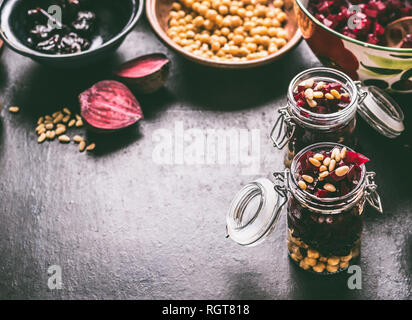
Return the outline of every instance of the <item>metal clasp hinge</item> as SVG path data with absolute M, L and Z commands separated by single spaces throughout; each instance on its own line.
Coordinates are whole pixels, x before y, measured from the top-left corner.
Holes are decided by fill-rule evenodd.
M 271 131 L 270 137 L 273 142 L 275 148 L 281 149 L 285 146 L 292 137 L 295 131 L 296 126 L 293 121 L 293 117 L 289 113 L 287 107 L 283 107 L 278 110 L 279 115 Z M 286 126 L 286 131 L 284 127 L 284 126 Z M 277 134 L 274 133 L 277 132 Z
M 365 193 L 366 195 L 366 199 L 371 206 L 380 213 L 383 213 L 383 209 L 380 197 L 377 191 L 376 192 L 377 186 L 375 182 L 374 178 L 376 174 L 375 172 L 367 172 L 366 175 L 366 189 Z
M 364 103 L 363 102 L 368 94 L 367 92 L 362 89 L 362 86 L 361 81 L 354 81 L 354 83 L 358 89 L 358 104 Z

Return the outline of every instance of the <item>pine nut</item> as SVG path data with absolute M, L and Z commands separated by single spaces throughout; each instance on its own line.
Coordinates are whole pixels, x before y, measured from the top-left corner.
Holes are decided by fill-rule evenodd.
M 44 120 L 44 117 L 40 117 L 37 122 L 38 125 L 42 124 Z
M 330 164 L 331 160 L 331 159 L 332 158 L 329 157 L 325 158 L 325 160 L 323 162 L 324 165 L 327 166 Z
M 45 125 L 44 124 L 40 124 L 36 127 L 35 131 L 38 131 L 45 128 Z
M 301 179 L 298 183 L 298 185 L 301 189 L 306 190 L 307 186 L 305 182 L 302 180 Z
M 324 185 L 324 189 L 327 191 L 331 192 L 335 192 L 336 190 L 335 186 L 329 183 L 327 183 Z
M 79 143 L 84 140 L 84 138 L 78 135 L 76 135 L 77 136 L 74 136 L 73 140 L 75 141 L 73 142 Z
M 63 117 L 62 121 L 63 123 L 67 123 L 70 119 L 70 115 L 67 115 Z
M 327 170 L 327 167 L 325 165 L 321 165 L 319 169 L 320 172 L 323 172 Z
M 340 151 L 339 148 L 335 148 L 332 150 L 331 157 L 332 159 L 336 159 L 336 157 L 339 153 L 340 155 Z
M 42 133 L 38 138 L 38 143 L 40 143 L 44 142 L 46 138 L 46 134 L 44 133 Z
M 53 131 L 47 131 L 46 134 L 47 139 L 52 140 L 54 139 L 56 135 L 55 131 L 51 130 Z
M 302 175 L 302 178 L 308 183 L 313 183 L 314 179 L 314 178 L 308 175 Z
M 330 100 L 334 99 L 334 96 L 330 93 L 326 93 L 325 96 L 328 100 Z
M 314 83 L 314 80 L 312 79 L 307 79 L 304 83 L 305 88 L 312 88 Z
M 328 171 L 324 171 L 319 174 L 319 178 L 323 179 L 326 178 L 329 174 L 329 172 Z
M 323 92 L 319 91 L 315 91 L 313 94 L 314 99 L 315 98 L 319 98 L 319 99 L 324 97 L 324 96 Z
M 50 115 L 46 115 L 44 118 L 46 119 L 44 120 L 53 121 L 53 119 Z
M 63 108 L 63 110 L 62 110 L 65 114 L 70 115 L 71 115 L 71 111 L 67 108 Z
M 326 85 L 324 81 L 323 83 L 322 81 L 320 82 L 316 85 L 315 90 L 316 91 L 323 89 L 325 86 Z
M 62 113 L 61 112 L 54 118 L 53 122 L 54 124 L 59 123 L 63 120 L 63 116 L 64 117 Z
M 309 160 L 310 163 L 316 167 L 320 167 L 321 164 L 320 161 L 314 158 L 310 157 Z
M 347 148 L 345 147 L 343 147 L 340 153 L 341 160 L 342 158 L 343 160 L 346 156 L 347 152 Z
M 78 119 L 80 120 L 77 120 L 75 124 L 77 128 L 78 127 L 82 127 L 83 125 L 83 123 L 82 119 Z
M 44 133 L 46 133 L 46 128 L 43 127 L 43 128 L 37 131 L 37 134 L 40 135 Z
M 313 90 L 310 88 L 309 88 L 305 90 L 305 95 L 306 99 L 313 100 Z
M 334 159 L 332 159 L 329 165 L 329 171 L 332 172 L 335 168 L 336 164 L 336 160 Z
M 329 92 L 337 99 L 341 99 L 341 95 L 337 90 L 333 89 Z
M 349 96 L 349 94 L 348 93 L 345 93 L 341 94 L 341 97 L 345 97 L 348 98 Z
M 58 127 L 55 132 L 56 132 L 56 135 L 61 135 L 66 132 L 66 128 L 64 127 Z
M 82 119 L 80 115 L 76 114 L 75 117 L 77 120 L 81 120 Z
M 79 147 L 79 151 L 82 152 L 85 150 L 86 146 L 86 143 L 83 139 L 81 142 L 80 140 Z
M 340 258 L 338 257 L 329 257 L 328 260 L 328 265 L 335 266 L 339 264 L 340 260 Z
M 349 167 L 347 166 L 342 166 L 340 167 L 335 170 L 335 174 L 340 177 L 344 176 L 345 175 L 346 175 L 349 170 Z
M 11 113 L 15 113 L 19 112 L 20 108 L 16 106 L 11 106 L 10 108 L 9 106 L 9 110 Z
M 310 107 L 313 108 L 317 106 L 317 102 L 314 100 L 306 99 L 307 102 Z
M 61 115 L 61 111 L 57 111 L 52 114 L 52 118 L 56 118 L 60 113 Z
M 53 123 L 47 123 L 45 126 L 46 129 L 48 130 L 52 130 L 54 127 Z
M 59 123 L 56 125 L 58 129 L 60 127 L 66 128 L 67 127 L 63 124 L 61 123 Z
M 89 151 L 90 151 L 94 150 L 96 146 L 95 143 L 92 143 L 88 146 L 87 146 L 86 150 Z
M 324 156 L 321 154 L 318 153 L 316 154 L 312 157 L 319 161 L 323 161 L 324 160 Z
M 68 126 L 69 127 L 73 127 L 75 124 L 76 121 L 77 120 L 73 119 L 69 121 Z
M 69 137 L 66 135 L 62 135 L 58 137 L 58 140 L 62 143 L 69 143 L 70 141 L 70 137 Z

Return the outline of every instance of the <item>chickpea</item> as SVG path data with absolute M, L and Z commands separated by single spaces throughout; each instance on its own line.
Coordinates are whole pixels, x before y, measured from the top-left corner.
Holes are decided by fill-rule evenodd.
M 244 37 L 240 35 L 236 34 L 235 36 L 234 34 L 233 40 L 236 45 L 241 45 L 243 43 L 244 39 Z M 269 38 L 268 39 L 269 41 Z
M 179 18 L 183 18 L 186 14 L 183 10 L 179 10 L 177 13 Z
M 223 24 L 223 19 L 224 19 L 221 15 L 217 15 L 215 19 L 215 22 L 217 26 L 221 27 Z
M 220 48 L 220 43 L 217 41 L 215 41 L 211 43 L 211 49 L 214 51 L 218 51 Z
M 177 11 L 181 10 L 182 7 L 180 3 L 176 2 L 175 2 L 172 4 L 172 8 Z
M 239 8 L 237 11 L 237 16 L 238 14 L 241 18 L 245 18 L 246 16 L 246 9 L 242 8 Z
M 271 27 L 272 23 L 271 19 L 269 18 L 265 18 L 262 23 L 262 25 L 268 28 Z
M 247 5 L 245 9 L 249 11 L 252 11 L 256 8 L 254 6 L 250 4 L 251 5 Z
M 255 52 L 257 50 L 257 46 L 256 43 L 247 43 L 246 48 L 251 52 Z
M 232 15 L 236 15 L 238 11 L 239 8 L 236 6 L 232 5 L 229 9 L 229 10 Z
M 263 6 L 260 5 L 258 6 L 254 9 L 254 15 L 260 17 L 265 17 L 266 15 L 267 8 Z
M 286 21 L 287 20 L 287 16 L 285 12 L 280 12 L 279 14 L 278 12 L 277 18 L 281 23 Z
M 242 46 L 239 50 L 239 55 L 244 57 L 248 55 L 249 55 L 250 51 L 245 47 Z
M 271 8 L 270 8 L 266 14 L 266 17 L 271 18 L 275 18 L 277 16 L 277 12 Z
M 223 36 L 220 36 L 219 39 L 219 41 L 221 45 L 225 45 L 227 42 L 227 38 Z
M 277 27 L 277 28 L 281 26 L 281 25 L 280 21 L 276 18 L 273 18 L 271 22 L 271 23 L 273 27 Z
M 283 0 L 274 0 L 273 2 L 273 6 L 277 8 L 279 8 L 283 7 L 284 3 Z
M 221 29 L 221 33 L 225 36 L 228 36 L 230 33 L 230 29 L 226 27 L 225 27 Z
M 229 11 L 228 7 L 224 5 L 220 5 L 218 9 L 219 13 L 223 15 L 226 15 Z
M 193 0 L 184 0 L 184 2 L 186 6 L 186 7 L 191 8 L 193 4 L 195 1 Z
M 216 18 L 218 14 L 216 10 L 210 9 L 209 9 L 206 14 L 206 18 L 210 20 L 211 21 L 215 21 Z
M 244 30 L 249 31 L 250 31 L 255 27 L 255 23 L 251 21 L 246 21 L 248 22 L 245 22 L 243 26 L 244 28 Z
M 222 0 L 221 3 L 221 4 L 226 6 L 229 7 L 231 6 L 231 0 Z
M 277 29 L 273 27 L 270 27 L 268 30 L 268 35 L 271 37 L 276 37 L 277 35 Z
M 176 19 L 178 17 L 178 13 L 175 11 L 171 11 L 169 16 L 171 17 L 169 18 Z
M 187 31 L 186 34 L 187 37 L 190 38 L 194 38 L 195 37 L 195 33 L 192 31 Z
M 235 15 L 236 16 L 232 16 L 231 21 L 230 19 L 231 23 L 230 25 L 232 28 L 239 27 L 241 24 L 242 26 L 242 20 L 239 16 Z
M 253 37 L 246 37 L 245 39 L 245 43 L 253 43 Z
M 259 34 L 262 35 L 267 35 L 268 31 L 267 27 L 263 26 L 260 26 L 259 29 Z
M 204 23 L 204 27 L 208 30 L 212 30 L 214 27 L 214 23 L 208 19 L 206 19 Z
M 226 16 L 223 20 L 223 26 L 226 27 L 231 27 L 231 18 L 228 16 Z
M 182 18 L 178 20 L 179 25 L 180 25 L 184 26 L 186 23 L 185 19 L 183 18 Z
M 234 35 L 232 32 L 230 33 L 229 34 L 227 37 L 229 40 L 233 40 Z
M 253 11 L 249 10 L 247 10 L 245 15 L 246 15 L 247 18 L 252 18 L 253 16 Z
M 199 14 L 202 14 L 200 15 L 205 16 L 208 10 L 208 6 L 207 8 L 206 6 L 202 4 L 202 5 L 199 6 L 198 10 Z
M 194 18 L 190 15 L 186 15 L 184 19 L 186 22 L 191 22 L 193 19 Z
M 207 6 L 205 7 L 209 8 L 211 7 L 211 5 L 210 1 L 206 0 L 204 1 L 203 2 L 202 0 L 201 5 Z
M 260 35 L 256 34 L 255 36 L 254 34 L 253 41 L 255 44 L 259 44 L 261 39 Z
M 241 26 L 236 28 L 235 28 L 233 32 L 236 34 L 240 35 L 244 35 L 245 32 L 243 27 Z
M 204 18 L 200 16 L 198 16 L 193 20 L 193 24 L 197 27 L 199 27 L 203 26 L 204 22 Z
M 225 54 L 225 53 L 221 48 L 217 53 L 216 55 L 219 57 L 223 57 Z
M 285 39 L 287 39 L 288 35 L 287 31 L 283 29 L 278 29 L 277 36 L 277 37 Z
M 230 48 L 229 53 L 233 55 L 234 56 L 238 55 L 239 53 L 239 47 L 235 45 L 234 45 L 230 46 Z
M 260 43 L 264 46 L 267 46 L 265 47 L 269 46 L 270 42 L 270 38 L 269 37 L 265 35 L 266 36 L 262 36 L 261 39 Z
M 178 19 L 172 19 L 169 21 L 169 25 L 172 26 L 178 26 L 179 24 L 177 20 Z
M 200 3 L 196 2 L 192 5 L 192 8 L 193 10 L 198 12 L 200 7 Z

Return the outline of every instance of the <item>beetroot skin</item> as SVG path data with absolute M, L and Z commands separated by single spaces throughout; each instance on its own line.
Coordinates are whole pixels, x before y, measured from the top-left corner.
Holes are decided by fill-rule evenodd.
M 170 65 L 170 61 L 164 54 L 156 53 L 139 57 L 123 64 L 114 70 L 114 74 L 122 81 L 126 83 L 131 88 L 138 93 L 145 94 L 153 93 L 163 86 L 167 79 L 169 74 Z
M 97 83 L 79 95 L 79 99 L 81 108 L 81 114 L 84 120 L 92 127 L 103 130 L 116 130 L 128 127 L 144 117 L 139 103 L 135 97 L 127 87 L 121 83 L 116 81 L 106 80 Z

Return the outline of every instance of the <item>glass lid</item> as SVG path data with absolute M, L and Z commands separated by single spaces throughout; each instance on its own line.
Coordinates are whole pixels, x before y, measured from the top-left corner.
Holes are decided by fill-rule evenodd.
M 373 128 L 385 136 L 391 138 L 395 138 L 403 132 L 405 128 L 403 123 L 404 115 L 401 109 L 394 99 L 381 89 L 375 86 L 365 86 L 361 89 L 367 93 L 365 99 L 360 103 L 358 111 L 364 120 Z
M 270 180 L 265 178 L 261 178 L 248 184 L 241 189 L 233 199 L 226 217 L 227 227 L 227 233 L 230 238 L 239 244 L 247 246 L 256 245 L 265 239 L 273 230 L 282 207 L 286 198 L 281 197 L 275 189 L 274 183 Z

